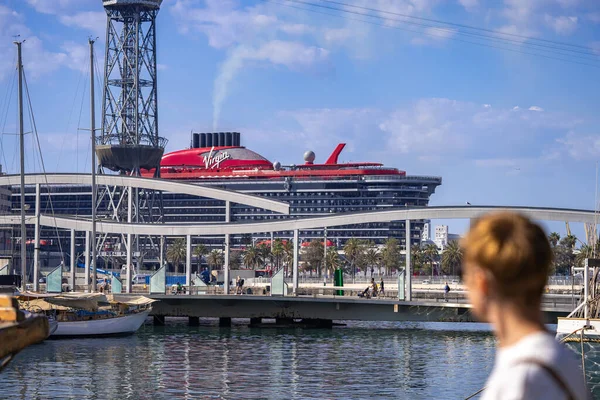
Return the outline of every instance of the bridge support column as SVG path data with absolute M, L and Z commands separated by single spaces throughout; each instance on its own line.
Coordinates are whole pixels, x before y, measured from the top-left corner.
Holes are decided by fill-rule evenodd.
M 229 274 L 230 240 L 230 235 L 226 233 L 225 237 L 224 250 L 224 294 L 228 295 L 230 290 L 230 284 L 229 286 L 230 280 Z M 225 206 L 225 222 L 228 223 L 230 222 L 230 211 L 231 205 L 229 201 L 226 201 Z
M 153 325 L 156 326 L 164 326 L 165 324 L 165 316 L 163 315 L 157 315 L 153 316 Z
M 293 295 L 296 296 L 298 295 L 298 270 L 299 242 L 298 244 L 299 238 L 299 230 L 295 228 L 294 232 L 293 243 L 294 250 L 293 265 Z
M 405 282 L 406 287 L 405 292 L 405 297 L 406 301 L 412 301 L 412 276 L 411 253 L 411 221 L 407 219 L 405 222 L 405 228 L 406 258 L 405 265 L 406 263 L 405 274 L 406 277 Z
M 75 291 L 76 261 L 77 257 L 75 247 L 75 230 L 71 228 L 70 237 L 70 277 L 69 284 L 71 291 Z
M 85 292 L 89 292 L 90 290 L 90 232 L 86 230 L 85 235 L 85 266 L 84 277 L 85 283 L 84 282 L 85 289 L 86 287 Z
M 258 317 L 254 317 L 256 318 L 250 318 L 250 323 L 249 325 L 250 327 L 260 325 L 262 322 L 262 318 Z
M 128 233 L 127 238 L 126 253 L 127 251 L 126 260 L 126 272 L 125 293 L 132 293 L 132 278 L 131 274 L 132 260 L 132 247 L 133 245 L 132 234 Z M 127 213 L 128 211 L 127 219 L 128 223 L 132 223 L 133 209 L 132 188 L 130 185 L 128 188 L 128 204 Z
M 219 326 L 222 327 L 231 327 L 231 318 L 229 317 L 220 317 L 219 320 Z
M 191 245 L 191 235 L 186 235 L 186 262 L 185 266 L 186 280 L 187 293 L 191 295 L 191 284 L 192 286 L 191 277 L 191 273 L 192 265 L 191 258 L 192 254 Z M 190 322 L 190 326 L 192 326 L 191 323 L 191 319 Z
M 189 317 L 189 326 L 199 326 L 199 317 Z
M 36 184 L 35 212 L 36 219 L 35 219 L 34 242 L 34 253 L 33 276 L 33 292 L 39 292 L 40 264 L 40 223 L 39 219 L 40 215 L 40 184 Z

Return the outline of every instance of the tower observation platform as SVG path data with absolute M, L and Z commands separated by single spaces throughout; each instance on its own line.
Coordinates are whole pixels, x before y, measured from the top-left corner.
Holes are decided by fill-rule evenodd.
M 103 98 L 102 128 L 100 134 L 96 136 L 96 151 L 100 166 L 124 174 L 140 176 L 140 169 L 152 169 L 159 165 L 167 140 L 158 134 L 157 69 L 156 54 L 156 19 L 162 0 L 102 0 L 107 16 L 107 27 Z

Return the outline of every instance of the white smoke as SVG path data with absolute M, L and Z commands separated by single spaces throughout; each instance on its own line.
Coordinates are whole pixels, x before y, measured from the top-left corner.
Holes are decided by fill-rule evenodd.
M 239 70 L 242 68 L 244 61 L 247 57 L 248 52 L 246 48 L 242 46 L 239 46 L 232 51 L 221 65 L 216 80 L 215 78 L 213 97 L 213 132 L 217 131 L 222 107 L 225 100 L 228 94 L 229 85 Z
M 289 41 L 273 40 L 263 44 L 257 48 L 252 48 L 242 45 L 235 48 L 229 53 L 226 59 L 221 65 L 214 85 L 213 102 L 213 131 L 217 130 L 223 104 L 227 97 L 230 83 L 241 69 L 246 61 L 264 61 L 276 65 L 285 65 L 289 70 L 300 71 L 308 71 L 317 69 L 321 65 L 327 65 L 329 54 L 329 50 L 314 46 L 308 46 L 302 43 Z

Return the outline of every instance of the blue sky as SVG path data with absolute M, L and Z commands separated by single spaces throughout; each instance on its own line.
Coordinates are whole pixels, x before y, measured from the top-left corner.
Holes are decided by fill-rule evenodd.
M 341 0 L 346 6 L 312 0 L 306 1 L 365 13 L 352 5 L 377 9 L 376 18 L 347 14 L 290 1 L 164 0 L 158 18 L 159 108 L 159 133 L 169 139 L 168 152 L 189 145 L 190 131 L 241 130 L 243 144 L 271 159 L 287 163 L 301 163 L 303 151 L 312 149 L 323 161 L 339 141 L 348 142 L 342 161 L 380 161 L 413 174 L 443 176 L 443 184 L 431 198 L 432 205 L 477 204 L 554 206 L 592 209 L 594 204 L 596 162 L 600 157 L 600 58 L 600 2 L 588 0 Z M 87 38 L 98 36 L 97 55 L 103 59 L 105 20 L 101 0 L 0 0 L 0 115 L 2 138 L 2 163 L 8 172 L 17 172 L 15 130 L 14 56 L 13 34 L 21 34 L 26 70 L 47 171 L 89 171 L 89 160 L 87 80 Z M 406 23 L 413 20 L 398 14 L 470 25 L 501 32 L 582 46 L 597 56 L 585 56 L 593 67 L 519 53 L 532 52 L 529 40 L 514 36 L 508 51 L 489 47 L 497 42 L 483 41 L 484 47 L 462 42 L 461 29 L 434 30 Z M 41 169 L 29 137 L 27 170 Z M 451 222 L 451 230 L 461 232 L 465 223 Z M 548 228 L 564 231 L 562 224 L 551 224 Z M 356 20 L 366 18 L 379 26 Z

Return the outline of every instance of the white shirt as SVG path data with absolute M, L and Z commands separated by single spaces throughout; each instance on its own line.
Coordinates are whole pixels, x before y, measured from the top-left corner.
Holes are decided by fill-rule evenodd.
M 552 335 L 546 332 L 541 332 L 526 336 L 514 345 L 498 350 L 493 370 L 486 384 L 481 400 L 508 400 L 527 399 L 566 400 L 568 396 L 553 376 L 542 367 L 535 363 L 524 361 L 533 359 L 551 368 L 569 388 L 572 394 L 576 400 L 584 400 L 592 398 L 584 382 L 581 365 L 581 361 L 577 359 L 575 354 L 556 341 Z

